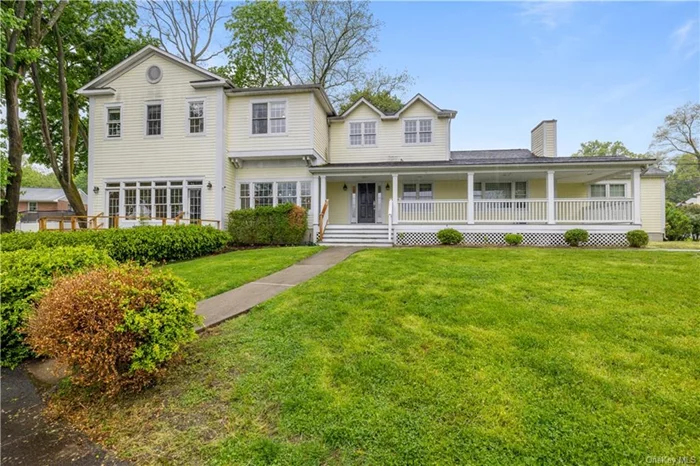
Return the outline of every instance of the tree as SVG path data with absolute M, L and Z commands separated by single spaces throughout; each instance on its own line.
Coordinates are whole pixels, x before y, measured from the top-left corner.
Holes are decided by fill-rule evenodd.
M 33 166 L 29 163 L 25 163 L 23 167 L 22 184 L 22 188 L 61 188 L 61 187 L 57 179 L 53 173 L 44 173 Z
M 379 86 L 374 92 L 386 90 L 392 93 L 401 90 L 410 83 L 410 77 L 405 71 L 396 75 L 391 75 L 381 70 L 372 71 L 367 68 L 370 57 L 377 52 L 378 34 L 382 24 L 371 14 L 368 1 L 341 0 L 337 1 L 323 0 L 307 0 L 290 3 L 288 10 L 289 18 L 296 32 L 287 36 L 287 51 L 288 59 L 285 65 L 285 73 L 288 84 L 303 83 L 320 83 L 328 92 L 334 102 L 338 103 L 347 98 L 350 89 Z
M 87 214 L 75 181 L 75 174 L 87 170 L 88 134 L 88 99 L 76 94 L 78 88 L 144 46 L 149 41 L 137 32 L 135 39 L 127 38 L 125 27 L 135 26 L 137 22 L 137 10 L 135 2 L 71 2 L 42 44 L 39 57 L 30 64 L 32 85 L 26 84 L 20 88 L 21 106 L 25 114 L 22 126 L 26 139 L 25 149 L 30 155 L 30 161 L 51 167 L 71 206 L 79 217 Z
M 232 11 L 231 19 L 225 23 L 226 29 L 232 33 L 232 43 L 224 49 L 229 59 L 228 65 L 211 70 L 218 74 L 228 77 L 236 87 L 259 87 L 279 85 L 283 84 L 284 78 L 284 70 L 288 60 L 285 44 L 285 38 L 289 35 L 294 33 L 294 29 L 286 14 L 285 8 L 276 1 L 247 1 L 242 5 L 235 7 Z
M 571 155 L 574 157 L 591 157 L 604 156 L 611 157 L 615 156 L 620 157 L 641 158 L 654 158 L 648 154 L 643 154 L 635 153 L 626 148 L 624 144 L 620 141 L 610 142 L 603 142 L 596 140 L 581 143 L 581 148 L 575 153 Z
M 19 88 L 32 61 L 36 60 L 38 53 L 37 49 L 59 19 L 67 5 L 67 0 L 45 3 L 40 1 L 28 2 L 18 0 L 16 1 L 3 1 L 0 10 L 0 20 L 2 24 L 2 31 L 0 48 L 3 100 L 5 111 L 7 138 L 8 142 L 6 179 L 3 183 L 0 193 L 4 200 L 2 218 L 0 222 L 0 232 L 13 231 L 17 220 L 21 180 L 22 158 L 24 154 L 23 139 L 20 122 Z
M 688 102 L 682 106 L 675 109 L 673 113 L 665 117 L 663 125 L 659 126 L 654 134 L 654 139 L 651 145 L 670 152 L 675 156 L 679 156 L 684 154 L 693 156 L 699 168 L 700 166 L 700 140 L 697 138 L 700 133 L 700 104 Z
M 668 200 L 674 203 L 679 203 L 693 197 L 695 193 L 700 192 L 700 170 L 693 155 L 689 154 L 684 154 L 671 161 L 674 167 L 673 171 L 666 181 L 666 196 Z
M 148 31 L 158 38 L 161 45 L 167 51 L 193 64 L 205 62 L 222 53 L 222 49 L 209 50 L 212 42 L 217 24 L 223 19 L 220 12 L 223 0 L 149 0 L 142 6 L 145 13 L 145 25 Z
M 340 106 L 340 113 L 344 112 L 349 108 L 357 101 L 361 98 L 364 98 L 381 111 L 388 114 L 397 112 L 403 105 L 402 101 L 399 98 L 387 91 L 382 91 L 376 92 L 368 88 L 363 89 L 357 89 L 350 93 L 345 103 Z

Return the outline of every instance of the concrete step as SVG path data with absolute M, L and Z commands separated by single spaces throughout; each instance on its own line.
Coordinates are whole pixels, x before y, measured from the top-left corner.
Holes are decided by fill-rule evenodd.
M 387 238 L 360 238 L 356 237 L 348 238 L 343 237 L 339 238 L 335 237 L 324 236 L 323 240 L 320 244 L 328 243 L 329 244 L 345 243 L 362 244 L 371 244 L 375 243 L 378 244 L 383 243 L 392 244 Z
M 343 239 L 347 240 L 362 239 L 366 239 L 382 241 L 389 241 L 388 234 L 352 234 L 348 233 L 344 234 L 337 234 L 325 234 L 323 238 L 324 240 L 329 239 Z
M 345 242 L 329 242 L 324 239 L 324 241 L 317 243 L 322 246 L 335 247 L 391 247 L 394 245 L 389 242 L 376 242 L 372 243 L 351 241 Z
M 326 227 L 326 231 L 338 229 L 357 230 L 384 230 L 388 229 L 388 225 L 380 224 L 352 224 L 342 225 L 330 224 Z

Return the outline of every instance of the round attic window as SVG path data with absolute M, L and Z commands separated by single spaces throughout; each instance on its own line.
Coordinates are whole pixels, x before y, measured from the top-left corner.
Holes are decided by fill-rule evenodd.
M 155 65 L 151 66 L 147 69 L 147 78 L 149 82 L 153 84 L 157 83 L 161 80 L 162 76 L 162 71 L 158 66 Z

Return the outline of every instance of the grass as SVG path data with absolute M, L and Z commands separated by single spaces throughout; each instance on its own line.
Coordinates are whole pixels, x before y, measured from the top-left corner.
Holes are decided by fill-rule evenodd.
M 645 254 L 638 251 L 517 249 L 397 248 L 361 251 L 329 271 L 216 328 L 187 349 L 185 363 L 174 368 L 161 384 L 143 393 L 108 402 L 66 393 L 56 403 L 73 403 L 67 413 L 86 430 L 124 458 L 147 464 L 488 464 L 640 464 L 649 456 L 698 456 L 700 444 L 700 255 L 686 252 Z
M 700 250 L 700 241 L 664 241 L 662 242 L 650 242 L 647 247 L 651 249 L 689 249 Z
M 167 265 L 165 267 L 188 282 L 206 297 L 210 297 L 253 281 L 292 265 L 297 262 L 318 252 L 324 248 L 303 246 L 301 247 L 267 248 L 236 251 Z

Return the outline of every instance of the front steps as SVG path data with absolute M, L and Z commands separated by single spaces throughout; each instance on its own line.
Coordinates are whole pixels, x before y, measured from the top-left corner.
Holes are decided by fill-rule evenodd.
M 325 246 L 353 246 L 376 247 L 389 247 L 394 246 L 388 237 L 388 226 L 381 224 L 353 224 L 349 225 L 327 225 L 323 240 L 317 244 Z

